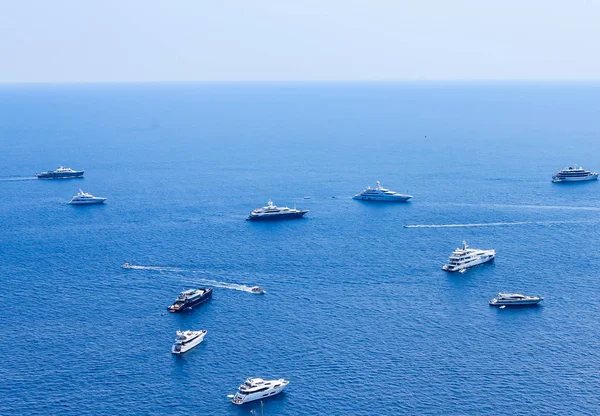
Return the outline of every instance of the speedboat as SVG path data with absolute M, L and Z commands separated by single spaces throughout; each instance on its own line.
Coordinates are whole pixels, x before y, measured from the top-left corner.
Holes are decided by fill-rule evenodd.
M 82 170 L 74 170 L 70 168 L 66 168 L 60 165 L 56 170 L 52 171 L 45 171 L 34 175 L 40 179 L 56 179 L 75 178 L 79 178 L 83 177 L 84 171 Z
M 489 250 L 473 249 L 468 247 L 466 241 L 463 241 L 462 248 L 458 248 L 453 252 L 449 258 L 448 263 L 441 267 L 446 271 L 453 272 L 458 271 L 463 272 L 468 268 L 493 260 L 496 253 L 493 249 Z
M 305 214 L 309 212 L 308 210 L 299 210 L 295 208 L 297 207 L 292 208 L 286 207 L 279 207 L 273 204 L 273 200 L 269 200 L 267 206 L 255 209 L 247 218 L 247 220 L 252 221 L 277 220 L 288 219 L 302 218 Z
M 166 308 L 171 312 L 180 312 L 187 309 L 192 309 L 192 308 L 205 302 L 211 298 L 213 289 L 211 288 L 199 288 L 197 289 L 191 289 L 183 291 L 177 298 L 174 303 Z
M 385 188 L 377 180 L 377 184 L 375 188 L 369 186 L 364 190 L 360 193 L 355 195 L 352 199 L 358 200 L 371 201 L 394 202 L 406 202 L 413 197 L 410 195 L 398 193 Z
M 544 299 L 543 297 L 535 296 L 529 296 L 518 294 L 498 293 L 497 297 L 496 297 L 489 301 L 490 306 L 498 306 L 502 307 L 507 306 L 525 306 L 536 305 Z
M 184 331 L 177 330 L 176 334 L 176 338 L 172 347 L 172 354 L 180 354 L 185 352 L 198 345 L 203 341 L 204 337 L 207 333 L 207 330 L 193 331 L 190 330 Z
M 135 268 L 134 267 L 133 265 L 126 262 L 122 265 L 122 268 L 129 269 Z
M 76 194 L 68 204 L 75 205 L 80 205 L 99 204 L 103 204 L 108 198 L 92 196 L 92 194 L 86 193 L 80 189 L 77 195 Z
M 248 378 L 244 383 L 240 385 L 235 395 L 231 395 L 228 397 L 232 398 L 232 403 L 240 405 L 252 401 L 274 396 L 282 391 L 289 383 L 289 381 L 284 379 L 272 380 L 265 380 L 261 378 Z
M 264 290 L 258 286 L 254 286 L 250 288 L 250 290 L 251 292 L 257 294 L 262 294 L 266 293 L 265 290 Z
M 562 169 L 558 173 L 554 174 L 552 178 L 552 182 L 558 183 L 559 182 L 572 182 L 581 181 L 598 180 L 599 172 L 592 172 L 584 169 L 580 166 L 574 165 L 574 167 L 570 167 Z

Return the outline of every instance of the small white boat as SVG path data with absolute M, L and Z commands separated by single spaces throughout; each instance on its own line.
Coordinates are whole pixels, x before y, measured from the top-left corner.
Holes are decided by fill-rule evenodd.
M 68 204 L 75 205 L 82 205 L 99 204 L 103 204 L 108 198 L 92 196 L 92 194 L 86 193 L 80 189 L 77 195 L 76 194 Z
M 206 333 L 207 335 L 207 330 L 195 331 L 188 330 L 186 331 L 176 331 L 177 336 L 174 343 L 172 347 L 172 354 L 180 354 L 185 352 L 196 346 L 202 342 Z
M 272 380 L 265 380 L 261 378 L 248 378 L 244 383 L 240 385 L 236 394 L 231 397 L 231 395 L 227 396 L 232 398 L 232 403 L 240 405 L 244 403 L 271 397 L 281 392 L 289 383 L 289 381 L 284 379 Z

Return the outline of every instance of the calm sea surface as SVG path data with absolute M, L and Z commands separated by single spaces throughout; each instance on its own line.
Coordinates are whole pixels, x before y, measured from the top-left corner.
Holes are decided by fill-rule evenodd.
M 286 392 L 264 403 L 264 415 L 339 415 L 600 414 L 600 183 L 551 184 L 551 173 L 573 163 L 600 170 L 600 84 L 430 84 L 231 84 L 0 86 L 0 414 L 59 415 L 239 415 L 260 414 L 260 403 L 235 407 L 226 399 L 247 376 L 290 379 Z M 460 274 L 447 274 L 439 268 L 464 238 L 472 247 L 497 249 L 497 261 Z M 305 219 L 278 223 L 251 223 L 244 220 L 250 211 L 271 199 L 278 204 L 311 210 Z M 182 288 L 215 285 L 213 300 L 189 314 L 164 314 Z M 378 180 L 391 189 L 415 195 L 411 203 L 378 205 L 351 200 L 352 195 Z M 542 307 L 516 310 L 490 308 L 487 303 L 500 290 L 545 296 Z M 204 342 L 180 358 L 169 353 L 178 329 L 208 329 Z M 86 169 L 85 179 L 57 181 L 31 180 L 34 173 L 60 165 Z M 79 188 L 109 199 L 104 206 L 74 207 L 66 204 Z M 246 293 L 241 285 L 260 285 L 268 292 L 264 297 Z M 124 261 L 144 267 L 131 271 L 120 268 Z

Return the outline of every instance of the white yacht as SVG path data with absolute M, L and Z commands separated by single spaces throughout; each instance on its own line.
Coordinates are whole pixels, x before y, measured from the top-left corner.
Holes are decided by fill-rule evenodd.
M 255 209 L 251 213 L 247 218 L 247 220 L 252 221 L 261 221 L 276 220 L 289 219 L 302 218 L 305 214 L 309 212 L 308 210 L 300 210 L 295 208 L 283 207 L 279 207 L 275 205 L 272 200 L 269 200 L 267 206 Z
M 463 271 L 471 267 L 493 260 L 496 253 L 493 249 L 489 250 L 473 249 L 468 247 L 466 241 L 463 241 L 462 248 L 457 248 L 450 256 L 447 264 L 442 267 L 443 270 L 451 272 L 458 271 Z
M 69 204 L 74 205 L 100 204 L 104 203 L 108 199 L 103 197 L 97 197 L 85 192 L 80 189 L 78 194 L 73 197 Z
M 489 301 L 490 306 L 523 306 L 536 305 L 543 300 L 543 297 L 535 296 L 529 296 L 518 294 L 498 293 L 497 297 Z
M 284 379 L 272 380 L 265 380 L 261 378 L 248 378 L 244 383 L 240 385 L 235 395 L 228 395 L 232 399 L 232 403 L 240 405 L 249 402 L 273 396 L 281 392 L 289 383 L 289 381 Z
M 176 334 L 176 338 L 172 347 L 172 354 L 180 354 L 185 352 L 198 345 L 203 341 L 204 337 L 207 333 L 207 330 L 193 331 L 190 330 L 184 331 L 177 330 Z
M 581 181 L 598 180 L 599 172 L 591 172 L 584 169 L 580 166 L 574 165 L 574 167 L 565 168 L 552 176 L 552 182 L 570 182 Z
M 352 199 L 359 200 L 372 201 L 395 202 L 403 202 L 407 201 L 413 197 L 410 195 L 398 193 L 385 188 L 377 180 L 377 186 L 373 188 L 369 186 L 364 190 L 360 193 L 355 195 Z

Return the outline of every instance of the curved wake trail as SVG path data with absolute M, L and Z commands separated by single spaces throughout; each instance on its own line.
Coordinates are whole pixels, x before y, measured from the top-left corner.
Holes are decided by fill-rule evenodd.
M 182 272 L 187 271 L 184 269 L 165 266 L 148 266 L 134 265 L 130 265 L 126 267 L 124 267 L 125 269 L 142 270 L 158 271 L 177 272 Z
M 502 226 L 525 225 L 543 225 L 566 224 L 575 224 L 596 223 L 600 222 L 600 221 L 596 220 L 597 221 L 530 221 L 508 222 L 479 223 L 450 224 L 424 224 L 404 225 L 404 228 L 448 228 L 471 227 L 493 227 Z

